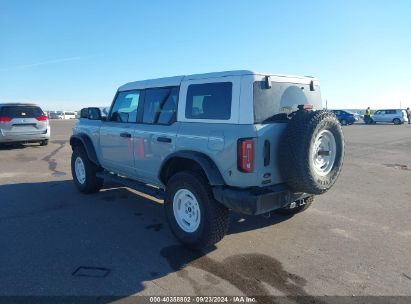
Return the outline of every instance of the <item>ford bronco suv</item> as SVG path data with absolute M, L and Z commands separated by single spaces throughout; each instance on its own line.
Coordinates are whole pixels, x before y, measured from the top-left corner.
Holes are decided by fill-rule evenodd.
M 304 210 L 312 203 L 314 195 L 325 193 L 336 182 L 342 167 L 344 152 L 344 141 L 340 123 L 332 112 L 322 110 L 319 82 L 311 77 L 279 76 L 248 71 L 225 72 L 173 77 L 127 83 L 118 89 L 107 117 L 102 117 L 99 108 L 86 108 L 81 111 L 80 118 L 74 127 L 70 141 L 73 151 L 71 165 L 74 182 L 81 192 L 88 193 L 99 191 L 106 179 L 115 182 L 164 200 L 165 213 L 172 232 L 184 244 L 193 248 L 200 248 L 212 245 L 221 240 L 227 231 L 229 220 L 229 210 L 252 215 L 263 214 L 277 209 L 288 214 L 293 214 Z

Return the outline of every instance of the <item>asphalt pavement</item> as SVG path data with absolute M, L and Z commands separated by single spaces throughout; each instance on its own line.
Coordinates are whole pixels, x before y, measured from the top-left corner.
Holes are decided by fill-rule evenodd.
M 80 194 L 73 184 L 70 171 L 71 148 L 68 142 L 73 121 L 52 121 L 52 137 L 48 146 L 42 147 L 36 144 L 0 148 L 0 296 L 13 295 L 70 295 L 117 296 L 126 298 L 133 295 L 246 295 L 250 296 L 269 295 L 314 296 L 411 295 L 411 127 L 407 125 L 356 125 L 343 127 L 346 143 L 346 154 L 342 173 L 336 185 L 327 193 L 318 197 L 308 210 L 291 218 L 274 213 L 269 217 L 232 214 L 230 230 L 223 240 L 207 252 L 192 252 L 185 249 L 175 240 L 166 223 L 162 203 L 123 187 L 108 185 L 97 194 L 87 195 Z

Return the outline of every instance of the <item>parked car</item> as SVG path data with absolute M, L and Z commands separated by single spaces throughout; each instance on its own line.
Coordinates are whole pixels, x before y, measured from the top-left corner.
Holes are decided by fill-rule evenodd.
M 402 124 L 409 121 L 408 120 L 407 115 L 405 110 L 399 109 L 388 109 L 384 110 L 379 110 L 375 111 L 371 117 L 372 123 L 384 122 L 387 123 L 393 123 L 396 125 Z
M 359 115 L 355 113 L 349 111 L 343 110 L 330 110 L 334 113 L 341 124 L 342 125 L 350 125 L 354 123 L 359 120 Z
M 48 115 L 49 119 L 59 119 L 58 115 L 59 116 L 58 112 L 54 111 L 49 111 Z
M 48 116 L 46 115 L 38 105 L 25 103 L 4 103 L 0 105 L 0 143 L 36 142 L 39 142 L 41 146 L 47 145 L 50 137 L 50 128 Z
M 342 167 L 344 151 L 344 142 L 340 123 L 332 112 L 323 111 L 319 84 L 316 79 L 309 77 L 281 76 L 262 74 L 249 71 L 226 72 L 192 75 L 133 82 L 119 87 L 107 118 L 102 119 L 100 108 L 86 108 L 81 111 L 80 118 L 74 126 L 70 142 L 73 150 L 71 164 L 73 180 L 79 191 L 89 193 L 98 191 L 105 180 L 119 183 L 164 200 L 166 216 L 172 231 L 181 242 L 190 247 L 199 248 L 206 247 L 219 241 L 227 232 L 229 220 L 229 209 L 242 213 L 255 215 L 277 210 L 284 213 L 293 214 L 303 211 L 313 202 L 314 195 L 325 193 L 334 185 Z
M 57 115 L 58 119 L 74 119 L 76 118 L 76 114 L 75 112 L 61 111 L 62 112 L 57 112 Z

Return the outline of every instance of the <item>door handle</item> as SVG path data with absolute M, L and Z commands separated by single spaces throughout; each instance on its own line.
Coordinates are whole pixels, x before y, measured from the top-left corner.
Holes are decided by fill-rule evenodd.
M 126 138 L 131 138 L 131 134 L 126 132 L 122 132 L 121 134 L 120 132 L 120 136 Z
M 170 143 L 172 142 L 172 139 L 168 137 L 157 137 L 157 141 L 159 142 Z

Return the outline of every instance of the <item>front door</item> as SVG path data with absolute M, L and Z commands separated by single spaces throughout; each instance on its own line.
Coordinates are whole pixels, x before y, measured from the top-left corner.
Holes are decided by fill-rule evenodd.
M 100 130 L 100 144 L 102 160 L 102 165 L 111 171 L 131 177 L 135 177 L 134 162 L 134 152 L 135 130 L 137 118 L 138 105 L 141 98 L 141 92 L 138 90 L 132 90 L 118 93 L 109 115 Z
M 376 111 L 372 116 L 372 119 L 376 122 L 383 122 L 384 120 L 385 111 L 381 110 Z

